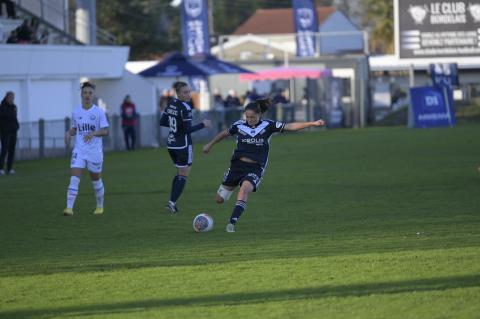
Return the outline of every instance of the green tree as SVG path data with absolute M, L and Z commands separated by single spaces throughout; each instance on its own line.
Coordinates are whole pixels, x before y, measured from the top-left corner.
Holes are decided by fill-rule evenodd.
M 127 45 L 131 47 L 130 59 L 133 60 L 157 58 L 166 52 L 182 49 L 180 7 L 174 8 L 169 5 L 172 0 L 131 0 L 127 1 L 117 0 L 99 0 L 97 4 L 97 22 L 99 26 L 116 36 L 119 45 Z M 291 0 L 207 0 L 212 4 L 213 26 L 214 34 L 211 36 L 231 34 L 235 29 L 249 18 L 259 8 L 291 8 Z M 331 5 L 332 0 L 317 0 L 316 5 Z
M 366 18 L 366 25 L 371 28 L 370 39 L 370 51 L 375 54 L 394 54 L 394 31 L 393 8 L 393 0 L 363 0 L 363 5 L 365 6 Z
M 178 10 L 169 6 L 169 0 L 132 0 L 128 1 L 112 0 L 102 0 L 97 2 L 97 22 L 100 27 L 107 30 L 116 36 L 119 45 L 128 45 L 131 49 L 130 59 L 135 60 L 156 58 L 165 52 L 173 50 L 179 50 L 181 46 L 180 21 Z

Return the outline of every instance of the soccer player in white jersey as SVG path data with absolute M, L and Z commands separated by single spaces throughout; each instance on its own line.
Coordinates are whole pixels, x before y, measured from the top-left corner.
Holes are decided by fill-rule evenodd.
M 237 196 L 237 200 L 229 221 L 225 230 L 231 233 L 235 232 L 235 225 L 247 206 L 247 201 L 249 193 L 257 191 L 266 168 L 268 161 L 270 139 L 273 134 L 288 131 L 298 131 L 306 128 L 322 126 L 326 123 L 321 119 L 310 122 L 303 122 L 285 123 L 268 120 L 262 118 L 262 114 L 266 112 L 270 103 L 270 100 L 258 100 L 250 103 L 245 108 L 245 120 L 241 120 L 236 122 L 228 129 L 221 132 L 203 147 L 203 151 L 206 155 L 214 145 L 227 137 L 236 135 L 236 147 L 232 156 L 231 161 L 230 168 L 225 172 L 223 181 L 218 190 L 216 196 L 216 202 L 220 204 L 229 199 L 235 188 L 240 186 Z
M 65 143 L 68 145 L 72 136 L 75 136 L 75 144 L 72 152 L 71 165 L 71 177 L 67 192 L 67 207 L 63 210 L 64 216 L 73 216 L 73 206 L 78 193 L 79 185 L 82 172 L 85 168 L 89 171 L 96 197 L 96 208 L 93 214 L 102 214 L 104 210 L 103 206 L 104 202 L 104 187 L 101 176 L 103 161 L 103 152 L 102 137 L 108 135 L 108 129 L 109 125 L 104 111 L 94 104 L 93 101 L 95 90 L 95 85 L 89 82 L 84 82 L 81 86 L 81 95 L 82 105 L 73 110 L 71 128 L 65 133 Z

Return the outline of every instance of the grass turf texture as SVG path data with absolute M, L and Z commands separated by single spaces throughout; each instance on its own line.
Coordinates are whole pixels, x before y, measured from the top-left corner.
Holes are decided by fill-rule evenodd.
M 275 136 L 272 140 L 270 163 L 259 192 L 252 195 L 234 235 L 223 232 L 235 200 L 219 206 L 213 200 L 234 145 L 232 140 L 217 144 L 208 156 L 200 154 L 201 145 L 196 145 L 194 164 L 185 192 L 179 202 L 180 215 L 168 215 L 163 208 L 168 197 L 174 169 L 165 149 L 106 154 L 104 168 L 107 207 L 103 216 L 93 216 L 95 202 L 89 178 L 84 174 L 72 219 L 60 216 L 65 204 L 69 159 L 60 159 L 22 162 L 17 164 L 17 175 L 0 177 L 0 318 L 332 318 L 475 318 L 480 310 L 480 174 L 475 170 L 480 161 L 480 126 L 470 125 L 448 129 L 412 130 L 401 128 L 382 128 L 299 133 Z M 211 233 L 196 234 L 191 227 L 193 216 L 206 211 L 214 217 L 217 226 Z

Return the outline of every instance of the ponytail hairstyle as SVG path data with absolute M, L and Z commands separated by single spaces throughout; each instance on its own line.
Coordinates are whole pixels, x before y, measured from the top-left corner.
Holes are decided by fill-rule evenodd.
M 258 114 L 264 114 L 268 109 L 271 103 L 271 100 L 267 98 L 265 99 L 259 99 L 249 103 L 245 108 L 245 111 L 250 110 L 251 110 Z
M 83 82 L 81 85 L 81 90 L 85 89 L 83 88 L 88 88 L 88 87 L 93 89 L 94 91 L 96 87 L 93 83 L 86 81 L 87 82 Z
M 177 98 L 179 93 L 182 88 L 187 86 L 189 85 L 185 82 L 179 81 L 175 82 L 174 82 L 172 86 L 175 91 L 177 95 Z

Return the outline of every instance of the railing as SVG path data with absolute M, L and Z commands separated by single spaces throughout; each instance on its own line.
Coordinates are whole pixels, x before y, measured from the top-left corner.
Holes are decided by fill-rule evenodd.
M 48 121 L 41 120 L 36 122 L 21 123 L 17 141 L 16 159 L 20 160 L 67 156 L 70 154 L 73 145 L 65 146 L 64 141 L 65 132 L 70 125 L 70 118 L 62 120 Z M 194 141 L 205 141 L 212 138 L 221 131 L 243 117 L 243 107 L 217 110 L 193 113 L 193 123 L 198 123 L 204 119 L 211 119 L 213 128 L 198 131 L 191 135 Z M 137 135 L 136 148 L 153 148 L 165 146 L 169 128 L 159 127 L 160 114 L 151 114 L 149 115 L 141 115 L 136 130 Z M 325 109 L 320 106 L 309 107 L 304 105 L 280 104 L 271 108 L 263 117 L 284 122 L 303 121 L 321 117 L 325 114 Z M 118 151 L 125 150 L 124 138 L 121 123 L 121 118 L 117 115 L 109 116 L 109 135 L 103 139 L 104 151 Z
M 49 22 L 41 17 L 39 17 L 32 12 L 22 7 L 17 6 L 17 12 L 21 14 L 22 16 L 26 16 L 30 18 L 34 18 L 38 19 L 39 23 L 39 27 L 41 26 L 44 32 L 46 29 L 49 33 L 48 37 L 51 39 L 47 43 L 78 45 L 84 44 L 79 41 L 73 36 Z M 40 30 L 37 30 L 37 34 L 41 34 Z
M 51 1 L 39 0 L 38 5 L 41 10 L 37 13 L 32 12 L 31 10 L 27 9 L 22 0 L 16 0 L 18 11 L 29 16 L 39 19 L 41 23 L 45 25 L 44 29 L 48 29 L 49 31 L 53 32 L 61 37 L 62 41 L 54 41 L 54 43 L 60 42 L 66 44 L 84 44 L 77 40 L 75 34 L 75 28 L 70 28 L 70 21 L 74 21 L 77 23 L 79 23 L 84 26 L 88 26 L 89 29 L 94 26 L 96 31 L 96 35 L 98 44 L 111 45 L 115 45 L 117 41 L 116 37 L 111 33 L 93 24 L 88 24 L 83 20 L 78 20 L 78 17 L 75 17 L 75 9 L 67 9 L 63 0 L 61 8 L 49 2 Z M 62 27 L 56 26 L 48 21 L 48 13 L 54 13 L 57 17 L 62 17 L 63 25 Z

